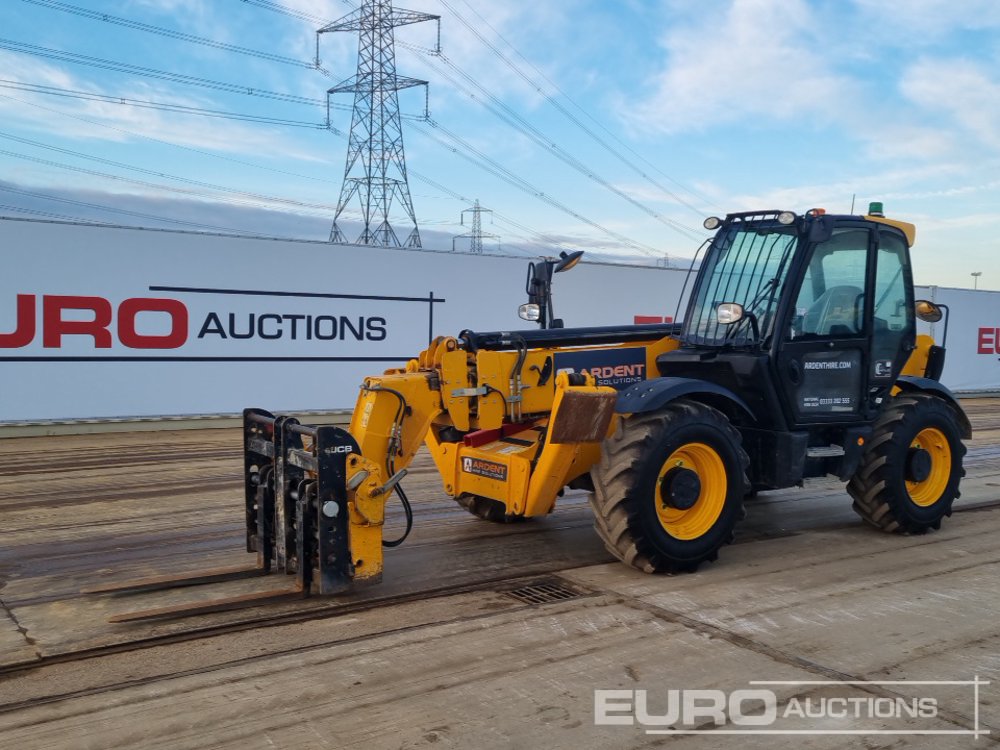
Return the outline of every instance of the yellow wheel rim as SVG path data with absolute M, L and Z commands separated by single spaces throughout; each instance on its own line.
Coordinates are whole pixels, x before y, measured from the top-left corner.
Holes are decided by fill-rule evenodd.
M 928 427 L 919 432 L 911 443 L 910 447 L 922 449 L 930 455 L 931 468 L 927 478 L 920 482 L 909 481 L 905 482 L 910 499 L 918 506 L 927 507 L 938 501 L 944 493 L 950 480 L 952 461 L 950 446 L 945 435 L 936 428 Z
M 689 443 L 675 450 L 662 465 L 656 483 L 655 500 L 658 519 L 666 532 L 676 539 L 687 540 L 699 538 L 708 532 L 715 524 L 724 508 L 728 485 L 728 480 L 722 459 L 714 449 L 704 443 Z M 661 489 L 663 478 L 674 468 L 687 469 L 697 474 L 701 486 L 697 499 L 691 507 L 685 510 L 669 507 L 664 502 Z

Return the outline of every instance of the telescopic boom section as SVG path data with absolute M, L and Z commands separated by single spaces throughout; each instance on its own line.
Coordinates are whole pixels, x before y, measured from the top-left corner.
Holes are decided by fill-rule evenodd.
M 348 585 L 379 582 L 383 564 L 385 506 L 394 490 L 408 504 L 398 485 L 420 447 L 425 445 L 436 465 L 446 494 L 458 500 L 468 495 L 493 505 L 503 517 L 543 515 L 551 511 L 564 485 L 585 474 L 600 455 L 600 444 L 612 426 L 617 389 L 596 383 L 601 374 L 639 381 L 655 368 L 656 356 L 677 345 L 671 325 L 581 329 L 574 356 L 595 355 L 595 362 L 634 362 L 598 368 L 562 367 L 559 358 L 573 340 L 574 330 L 566 330 L 557 338 L 527 342 L 538 332 L 478 334 L 466 332 L 463 340 L 441 337 L 404 367 L 364 379 L 348 429 L 303 426 L 296 419 L 248 409 L 244 416 L 247 548 L 258 554 L 258 568 L 294 573 L 303 593 L 329 594 L 344 590 Z

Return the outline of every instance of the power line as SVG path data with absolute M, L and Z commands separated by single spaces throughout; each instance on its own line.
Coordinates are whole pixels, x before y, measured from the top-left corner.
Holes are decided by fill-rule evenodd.
M 167 141 L 64 111 L 50 108 L 36 103 L 0 94 L 0 97 L 68 118 L 105 128 L 134 137 L 199 154 L 205 156 L 263 170 L 311 180 L 336 184 L 335 180 L 278 169 Z M 444 193 L 445 197 L 465 203 L 470 202 L 470 198 L 409 167 L 408 172 L 417 179 Z M 512 219 L 499 212 L 494 212 L 495 219 L 536 237 L 539 241 L 552 243 L 545 235 Z M 41 87 L 50 90 L 43 93 L 55 93 L 71 96 L 75 93 L 70 90 L 53 87 Z M 197 108 L 189 108 L 191 114 L 226 115 L 212 110 L 197 110 Z M 126 100 L 120 97 L 106 97 L 110 100 L 124 102 L 128 106 L 138 106 L 131 100 Z M 316 127 L 326 129 L 341 137 L 346 134 L 334 128 L 317 125 Z M 425 221 L 425 223 L 452 224 L 450 221 Z M 0 88 L 4 85 L 5 81 L 0 80 Z
M 6 99 L 77 121 L 104 128 L 135 138 L 186 151 L 210 158 L 274 173 L 308 180 L 339 185 L 339 181 L 313 175 L 309 175 L 268 166 L 165 140 L 81 116 L 72 114 L 63 110 L 54 109 L 32 102 L 1 94 L 0 98 Z M 333 127 L 317 126 L 343 138 L 345 134 Z
M 272 2 L 268 0 L 241 0 L 243 3 L 263 8 L 280 14 L 289 16 L 314 25 L 326 25 L 329 20 L 300 11 L 285 7 L 278 3 Z M 348 4 L 353 8 L 352 4 Z
M 270 208 L 265 204 L 272 202 L 294 205 L 300 205 L 305 207 L 318 204 L 309 204 L 288 199 L 276 199 L 272 201 L 266 197 L 256 200 L 249 200 L 221 195 L 215 195 L 195 190 L 139 180 L 134 179 L 40 158 L 0 149 L 0 155 L 6 156 L 60 169 L 153 189 L 180 194 L 189 197 L 197 197 L 239 205 L 246 205 L 261 208 Z M 324 216 L 328 214 L 320 214 L 306 211 L 302 215 Z M 226 188 L 221 189 L 239 195 L 239 191 Z M 329 211 L 331 206 L 320 206 Z
M 603 140 L 563 107 L 556 98 L 542 90 L 536 79 L 526 74 L 484 38 L 473 25 L 468 22 L 444 0 L 441 2 L 455 15 L 456 19 L 465 26 L 511 69 L 545 99 L 610 153 L 632 169 L 654 186 L 698 214 L 703 213 L 660 184 Z M 664 172 L 636 151 L 568 95 L 540 69 L 526 57 L 473 7 L 467 0 L 462 0 L 463 4 L 517 56 L 529 66 L 537 76 L 547 82 L 556 92 L 579 112 L 607 134 L 613 140 L 647 166 L 684 191 L 710 205 L 715 205 L 712 200 L 683 184 Z
M 152 170 L 104 158 L 91 155 L 78 151 L 64 148 L 24 138 L 0 131 L 0 138 L 35 147 L 83 159 L 126 170 L 223 192 L 266 202 L 290 205 L 298 207 L 328 210 L 334 208 L 328 204 L 318 204 L 305 202 L 294 199 L 277 197 L 242 191 L 227 187 L 167 173 L 157 170 Z
M 254 163 L 217 153 L 165 140 L 85 117 L 6 95 L 0 93 L 0 98 L 12 101 L 84 123 L 104 128 L 139 139 L 183 150 L 203 156 L 257 169 L 298 178 L 334 184 L 336 182 L 327 178 L 308 175 Z M 342 136 L 343 132 L 317 124 L 316 128 L 329 129 L 336 134 Z M 196 111 L 189 114 L 201 114 Z
M 21 0 L 24 2 L 47 8 L 72 14 L 94 20 L 201 45 L 225 51 L 254 57 L 274 62 L 311 69 L 315 67 L 311 61 L 305 61 L 259 50 L 242 47 L 182 32 L 88 9 L 55 0 Z
M 233 84 L 135 66 L 90 56 L 65 53 L 9 40 L 0 39 L 0 47 L 38 56 L 49 57 L 74 63 L 91 65 L 102 68 L 159 78 L 191 85 L 196 85 L 235 93 L 279 99 L 296 103 L 321 104 L 319 100 Z M 523 184 L 520 188 L 553 206 L 553 199 L 521 180 Z M 592 226 L 608 233 L 608 230 L 559 204 L 560 209 Z M 628 246 L 642 250 L 642 245 L 617 233 L 610 234 Z M 156 189 L 167 189 L 190 194 L 198 194 L 193 191 L 179 191 L 175 188 L 140 182 L 138 183 Z M 276 5 L 262 0 L 255 2 L 243 0 L 249 4 L 263 7 Z M 508 170 L 502 169 L 508 179 L 520 180 L 519 178 Z M 311 205 L 285 199 L 276 199 L 280 202 L 290 203 L 294 205 Z M 234 113 L 216 113 L 217 116 L 226 116 L 234 119 L 240 117 Z M 189 108 L 187 113 L 210 114 L 210 110 L 195 112 L 196 108 Z M 124 179 L 116 176 L 94 173 L 112 179 Z M 132 106 L 141 106 L 137 100 L 133 102 L 124 102 Z M 475 162 L 475 158 L 462 153 L 463 157 Z M 87 96 L 88 92 L 77 92 L 76 96 Z M 658 255 L 658 251 L 649 247 L 648 251 Z M 494 162 L 490 172 L 500 166 Z M 262 200 L 273 200 L 268 196 L 262 196 Z M 252 121 L 265 122 L 264 117 Z M 213 185 L 212 189 L 227 190 Z M 469 149 L 469 144 L 463 142 L 463 147 Z M 273 122 L 270 124 L 289 124 L 289 123 Z M 21 155 L 14 155 L 20 158 L 31 158 Z M 480 158 L 484 157 L 482 153 L 476 152 Z M 96 98 L 103 96 L 90 94 Z M 310 123 L 308 127 L 316 127 Z M 296 13 L 287 13 L 294 16 Z M 185 105 L 177 105 L 178 108 Z
M 267 98 L 292 103 L 319 106 L 325 106 L 326 102 L 322 100 L 248 86 L 216 81 L 209 79 L 123 63 L 98 57 L 50 49 L 13 40 L 0 38 L 0 48 L 29 55 L 121 72 L 232 93 Z
M 633 249 L 657 257 L 663 255 L 661 251 L 627 237 L 606 227 L 586 217 L 553 198 L 522 178 L 511 172 L 480 151 L 456 134 L 448 130 L 432 119 L 428 119 L 428 126 L 442 133 L 453 142 L 458 144 L 468 153 L 464 153 L 453 146 L 445 144 L 432 133 L 416 126 L 418 130 L 428 135 L 456 154 L 523 191 L 613 238 Z
M 158 215 L 112 207 L 107 205 L 83 201 L 20 189 L 0 184 L 0 191 L 10 192 L 30 197 L 77 206 L 96 209 L 102 211 L 190 227 L 235 233 L 249 234 L 253 236 L 266 236 L 258 233 L 203 223 L 165 217 Z
M 0 204 L 0 209 L 35 215 L 48 218 L 91 224 L 99 224 L 100 222 L 75 216 L 55 213 L 6 204 Z
M 446 73 L 439 71 L 444 77 L 484 106 L 501 120 L 551 153 L 573 169 L 607 190 L 618 196 L 653 218 L 689 238 L 697 238 L 696 231 L 666 217 L 637 200 L 599 175 L 590 167 L 574 157 L 552 140 L 548 138 L 524 118 L 496 97 L 474 79 L 452 63 L 445 54 L 435 56 L 451 68 L 484 96 L 487 101 L 483 101 L 469 91 L 469 88 Z
M 286 119 L 209 109 L 177 104 L 135 99 L 76 90 L 52 86 L 0 79 L 0 88 L 5 88 L 86 101 L 94 101 L 128 106 L 224 119 L 311 129 L 333 129 L 324 123 Z
M 440 190 L 453 199 L 468 203 L 470 199 L 412 168 L 408 171 L 416 179 Z M 536 237 L 542 242 L 548 244 L 554 244 L 548 240 L 545 235 L 510 218 L 501 213 L 494 211 L 493 215 L 495 219 Z M 506 247 L 513 247 L 532 256 L 538 255 L 507 242 Z M 553 243 L 570 250 L 571 246 L 561 242 Z
M 260 205 L 259 203 L 220 198 L 195 191 L 180 189 L 149 182 L 132 180 L 118 176 L 94 171 L 50 161 L 41 160 L 21 154 L 10 152 L 0 152 L 14 157 L 42 163 L 48 165 L 114 180 L 127 182 L 145 187 L 201 197 L 210 197 L 244 205 Z M 492 173 L 531 195 L 535 197 L 541 197 L 543 201 L 556 206 L 573 216 L 607 233 L 610 231 L 563 206 L 504 168 L 494 162 L 492 167 L 480 165 Z M 228 188 L 174 176 L 152 170 L 144 170 L 140 168 L 94 157 L 67 149 L 63 149 L 29 141 L 29 145 L 34 145 L 105 163 L 123 168 L 177 180 L 197 185 L 206 186 L 216 190 L 233 192 L 239 195 L 247 195 L 239 191 L 234 191 Z M 315 208 L 328 209 L 332 207 L 321 204 L 309 204 L 291 199 L 276 198 L 249 194 L 266 202 L 276 202 L 288 204 L 301 208 Z M 546 241 L 544 235 L 517 223 L 513 220 L 500 214 L 496 214 L 497 218 L 513 226 L 519 227 L 538 236 L 542 241 Z M 420 177 L 425 181 L 457 199 L 468 200 L 449 190 L 439 183 Z M 642 247 L 638 244 L 622 235 L 610 234 L 632 248 L 642 251 Z M 464 158 L 474 163 L 478 163 L 474 157 L 460 153 Z M 649 247 L 648 252 L 658 256 L 658 251 Z M 458 139 L 464 147 L 471 149 L 470 145 L 460 139 Z M 460 152 L 456 148 L 445 146 L 456 153 Z M 483 154 L 477 152 L 484 159 L 489 159 Z M 450 134 L 455 140 L 459 137 Z M 20 139 L 25 142 L 29 139 Z M 338 135 L 344 135 L 336 131 Z
M 564 107 L 552 96 L 544 92 L 534 79 L 516 66 L 445 0 L 441 0 L 442 4 L 495 55 L 507 66 L 569 119 L 605 149 L 661 191 L 700 216 L 703 212 L 657 182 L 608 144 Z M 467 1 L 462 1 L 509 47 L 562 96 L 621 145 L 672 182 L 693 195 L 710 203 L 710 199 L 701 196 L 664 173 L 647 161 L 563 92 L 480 15 Z M 468 75 L 437 49 L 429 49 L 404 42 L 397 42 L 400 46 L 441 59 L 499 105 L 530 127 L 526 122 L 489 93 L 472 77 Z M 311 23 L 324 23 L 323 19 L 303 12 L 290 10 L 268 0 L 242 0 L 247 3 L 258 6 Z M 696 236 L 696 231 L 679 224 L 673 228 L 680 227 L 687 231 L 689 237 Z M 661 217 L 646 206 L 641 208 L 648 213 L 652 213 L 657 218 Z M 350 8 L 356 7 L 350 0 L 343 0 Z M 456 85 L 462 87 L 452 78 L 448 78 Z

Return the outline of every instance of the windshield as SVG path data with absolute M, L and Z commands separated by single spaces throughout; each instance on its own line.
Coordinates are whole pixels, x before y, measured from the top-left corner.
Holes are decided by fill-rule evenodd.
M 684 337 L 685 343 L 704 346 L 745 345 L 766 340 L 772 332 L 781 288 L 787 275 L 797 238 L 796 228 L 769 221 L 755 223 L 735 222 L 719 231 L 704 261 L 688 312 Z M 735 324 L 723 325 L 717 322 L 716 307 L 724 302 L 741 304 L 756 320 L 760 335 L 755 335 L 750 314 Z

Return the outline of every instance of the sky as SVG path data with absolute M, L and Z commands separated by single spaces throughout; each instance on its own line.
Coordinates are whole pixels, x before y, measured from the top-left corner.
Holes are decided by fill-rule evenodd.
M 1000 4 L 994 0 L 687 0 L 545 1 L 413 0 L 404 7 L 440 16 L 441 53 L 433 54 L 439 27 L 432 21 L 395 29 L 397 74 L 427 81 L 428 121 L 422 86 L 399 92 L 410 189 L 424 248 L 467 250 L 473 200 L 482 203 L 485 251 L 530 256 L 580 248 L 594 255 L 680 266 L 704 240 L 703 218 L 741 210 L 778 209 L 863 213 L 870 201 L 883 201 L 887 215 L 917 224 L 913 261 L 916 283 L 968 287 L 977 271 L 979 288 L 1000 289 L 997 233 L 1000 228 Z M 358 39 L 352 32 L 320 35 L 320 69 L 314 65 L 318 26 L 350 13 L 355 6 L 342 0 L 5 0 L 0 6 L 0 214 L 327 240 L 343 182 L 352 95 L 333 94 L 327 129 L 326 91 L 355 74 Z M 350 240 L 360 233 L 357 201 L 345 209 L 343 227 Z M 404 217 L 394 212 L 393 223 L 402 241 L 409 232 Z

